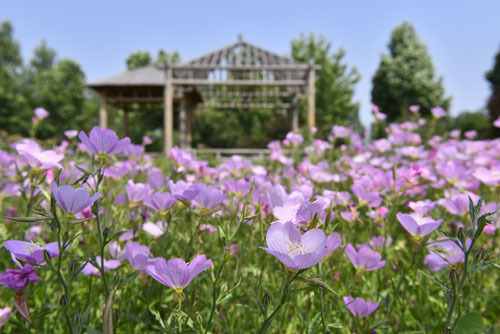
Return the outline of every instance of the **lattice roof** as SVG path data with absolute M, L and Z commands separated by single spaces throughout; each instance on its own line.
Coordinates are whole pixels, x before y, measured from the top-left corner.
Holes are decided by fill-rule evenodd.
M 237 42 L 211 52 L 173 66 L 175 68 L 230 68 L 235 67 L 244 69 L 245 68 L 251 69 L 264 68 L 302 69 L 308 68 L 308 65 L 299 62 L 284 56 L 279 55 L 255 45 L 249 43 L 243 40 L 242 36 L 240 35 Z

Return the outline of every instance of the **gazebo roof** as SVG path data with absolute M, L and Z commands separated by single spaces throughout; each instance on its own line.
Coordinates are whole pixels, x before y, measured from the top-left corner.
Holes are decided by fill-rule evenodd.
M 308 65 L 284 56 L 282 56 L 257 46 L 244 41 L 242 35 L 239 35 L 237 42 L 211 52 L 173 66 L 174 69 L 178 68 L 201 69 L 231 68 L 252 69 L 272 68 L 283 69 L 307 69 Z
M 116 75 L 99 80 L 87 83 L 87 86 L 94 88 L 100 87 L 113 86 L 163 86 L 165 81 L 165 74 L 164 70 L 153 65 L 149 65 L 149 66 L 127 71 Z

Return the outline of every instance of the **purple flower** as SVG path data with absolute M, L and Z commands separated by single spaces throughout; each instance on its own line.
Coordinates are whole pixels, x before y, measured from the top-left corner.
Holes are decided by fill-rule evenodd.
M 218 189 L 214 188 L 209 188 L 204 184 L 199 184 L 199 193 L 194 199 L 195 204 L 200 207 L 205 208 L 211 210 L 223 202 L 227 197 L 223 192 Z
M 439 228 L 444 219 L 435 220 L 431 217 L 425 217 L 421 215 L 417 214 L 409 214 L 398 213 L 397 217 L 400 223 L 405 229 L 409 233 L 414 236 L 424 236 L 432 232 L 438 228 Z
M 176 201 L 176 200 L 171 194 L 167 192 L 163 193 L 156 192 L 152 194 L 150 198 L 146 198 L 144 201 L 144 205 L 148 206 L 156 211 L 165 211 L 171 207 Z
M 58 187 L 55 182 L 51 182 L 51 187 L 54 197 L 61 208 L 65 211 L 69 213 L 75 214 L 79 212 L 92 205 L 101 195 L 98 191 L 91 197 L 86 189 L 80 188 L 75 189 L 69 185 L 63 185 Z
M 10 307 L 0 308 L 0 327 L 2 327 L 8 321 L 8 317 L 12 315 L 13 313 Z
M 302 235 L 297 227 L 290 221 L 285 224 L 277 223 L 272 223 L 267 232 L 266 241 L 268 248 L 260 247 L 270 254 L 274 256 L 290 269 L 295 270 L 308 268 L 315 265 L 321 261 L 321 259 L 339 247 L 342 241 L 338 235 L 333 233 L 327 238 L 322 230 L 316 229 L 312 229 Z
M 452 265 L 458 263 L 463 262 L 465 257 L 464 253 L 454 242 L 450 240 L 446 240 L 429 244 L 430 252 L 424 259 L 424 264 L 428 265 L 430 270 L 433 272 L 435 272 Z M 466 239 L 466 246 L 470 248 L 471 239 Z
M 82 274 L 87 275 L 101 276 L 101 273 L 98 268 L 97 268 L 90 263 L 87 263 L 85 267 L 83 268 L 82 273 Z M 119 267 L 121 263 L 119 260 L 104 260 L 104 271 L 108 271 L 112 269 L 115 269 Z M 96 260 L 99 266 L 100 264 L 101 266 L 101 258 L 100 256 L 96 256 Z
M 10 287 L 18 294 L 23 294 L 27 287 L 30 281 L 38 282 L 39 278 L 34 271 L 37 267 L 30 264 L 25 264 L 21 270 L 11 269 L 7 269 L 5 273 L 0 274 L 0 283 L 6 288 Z
M 441 107 L 435 107 L 431 109 L 431 112 L 434 118 L 438 119 L 446 116 L 446 111 Z
M 500 117 L 498 118 L 493 122 L 493 126 L 499 128 L 500 128 Z
M 49 116 L 49 112 L 43 108 L 35 108 L 34 111 L 34 115 L 33 120 L 42 120 Z
M 186 286 L 197 276 L 202 272 L 212 266 L 213 264 L 212 260 L 207 260 L 205 255 L 203 254 L 197 256 L 187 265 L 185 261 L 179 258 L 170 259 L 168 262 L 163 258 L 158 258 L 151 264 L 146 267 L 146 273 L 162 284 L 175 289 L 182 289 Z
M 134 183 L 133 180 L 128 180 L 126 188 L 128 198 L 130 203 L 139 203 L 145 200 L 149 195 L 151 190 L 150 189 L 149 185 L 141 183 Z
M 140 244 L 139 242 L 127 242 L 125 250 L 125 255 L 128 260 L 133 267 L 140 270 L 144 270 L 148 264 L 152 261 L 149 259 L 150 251 L 148 247 Z
M 8 240 L 3 243 L 4 248 L 5 248 L 19 260 L 25 262 L 29 262 L 33 263 L 40 264 L 44 263 L 44 251 L 46 250 L 51 258 L 59 256 L 59 251 L 57 242 L 49 243 L 43 246 L 39 244 L 34 243 L 25 241 L 13 240 Z
M 64 131 L 64 135 L 69 139 L 71 139 L 77 136 L 78 135 L 78 131 L 76 130 L 66 130 L 68 131 Z
M 367 271 L 371 271 L 379 269 L 386 265 L 386 261 L 381 261 L 382 258 L 380 253 L 374 251 L 370 248 L 365 246 L 360 247 L 356 253 L 355 247 L 350 244 L 348 244 L 345 249 L 345 252 L 351 262 L 355 267 L 363 269 Z
M 420 109 L 420 105 L 410 105 L 409 110 L 413 113 L 415 113 L 419 111 Z
M 355 316 L 365 317 L 371 314 L 377 310 L 380 304 L 378 302 L 372 303 L 374 302 L 367 301 L 362 298 L 358 297 L 354 299 L 352 296 L 343 297 L 344 303 L 349 311 Z
M 436 203 L 428 199 L 422 201 L 413 202 L 409 202 L 408 205 L 412 210 L 419 214 L 424 215 L 429 213 L 436 205 Z
M 147 233 L 155 238 L 157 238 L 164 234 L 169 223 L 161 221 L 159 221 L 155 223 L 151 222 L 147 222 L 143 224 L 142 229 Z
M 34 168 L 42 170 L 49 169 L 55 167 L 60 167 L 62 166 L 58 163 L 64 158 L 64 154 L 57 153 L 53 150 L 44 150 L 35 142 L 31 140 L 25 139 L 20 142 L 15 144 L 14 147 L 16 150 L 22 157 L 25 162 Z
M 169 179 L 168 184 L 172 194 L 177 200 L 184 202 L 190 201 L 197 196 L 200 190 L 199 187 L 200 184 L 194 184 L 188 183 L 182 180 L 180 180 L 175 183 L 170 180 Z
M 120 153 L 124 151 L 130 144 L 130 138 L 126 137 L 120 140 L 118 138 L 115 132 L 112 130 L 95 126 L 90 132 L 88 137 L 85 132 L 81 131 L 78 136 L 82 142 L 92 153 L 97 154 L 101 154 L 112 155 Z

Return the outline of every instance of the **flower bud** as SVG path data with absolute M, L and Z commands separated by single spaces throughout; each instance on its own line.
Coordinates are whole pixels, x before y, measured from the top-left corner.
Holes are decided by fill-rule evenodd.
M 462 245 L 465 245 L 466 235 L 466 234 L 463 228 L 461 226 L 458 231 L 458 232 L 457 236 L 459 240 L 460 240 Z
M 68 242 L 69 238 L 69 235 L 67 231 L 66 231 L 63 236 L 63 241 L 62 239 L 63 247 L 64 248 Z
M 68 270 L 71 272 L 75 272 L 78 268 L 78 263 L 73 259 L 68 266 Z
M 452 329 L 449 327 L 448 327 L 443 330 L 443 334 L 452 334 Z
M 473 256 L 474 256 L 474 260 L 477 262 L 479 262 L 483 260 L 484 258 L 484 250 L 485 249 L 481 248 L 479 249 L 475 252 Z
M 455 269 L 454 268 L 450 271 L 449 276 L 449 278 L 452 285 L 453 286 L 455 286 L 457 281 L 458 281 L 458 275 Z
M 77 324 L 80 323 L 81 319 L 80 315 L 79 315 L 78 311 L 75 311 L 74 315 L 73 316 L 73 323 Z
M 266 290 L 261 300 L 262 303 L 264 307 L 267 307 L 270 303 L 271 299 L 269 294 Z
M 107 226 L 103 231 L 102 233 L 103 235 L 104 240 L 106 240 L 109 235 L 110 231 L 110 230 Z
M 66 295 L 64 294 L 63 294 L 60 299 L 59 302 L 59 303 L 61 306 L 65 306 L 67 304 L 68 300 Z

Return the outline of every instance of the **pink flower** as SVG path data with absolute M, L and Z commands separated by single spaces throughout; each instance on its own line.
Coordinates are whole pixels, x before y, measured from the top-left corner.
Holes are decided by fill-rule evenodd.
M 83 268 L 82 273 L 82 274 L 86 275 L 101 276 L 101 273 L 98 268 L 97 268 L 93 265 L 91 263 L 87 263 L 85 267 Z M 104 260 L 104 271 L 108 271 L 112 269 L 115 269 L 119 267 L 121 263 L 119 260 Z M 101 265 L 101 258 L 100 256 L 96 256 L 96 260 L 99 265 Z
M 115 132 L 112 130 L 95 126 L 90 132 L 88 137 L 82 130 L 79 134 L 79 137 L 82 142 L 92 153 L 97 154 L 101 154 L 112 155 L 120 153 L 124 151 L 130 144 L 130 138 L 126 137 L 120 140 L 118 138 Z
M 51 182 L 51 187 L 54 197 L 61 208 L 65 211 L 69 213 L 75 214 L 79 212 L 92 205 L 101 195 L 98 191 L 91 197 L 87 190 L 83 188 L 79 188 L 75 189 L 69 185 L 63 185 L 58 187 L 55 182 Z
M 24 294 L 25 291 L 30 281 L 39 282 L 39 277 L 35 274 L 35 269 L 39 267 L 26 263 L 21 270 L 7 269 L 5 273 L 0 274 L 0 283 L 6 288 L 10 287 L 18 294 Z
M 350 243 L 346 245 L 345 252 L 351 262 L 355 267 L 363 269 L 369 271 L 377 270 L 385 266 L 386 261 L 381 261 L 382 258 L 380 253 L 374 251 L 370 248 L 365 246 L 360 247 L 358 252 Z
M 498 118 L 493 122 L 493 126 L 499 128 L 500 128 L 500 117 Z
M 312 229 L 302 235 L 297 227 L 293 223 L 289 222 L 285 224 L 273 223 L 269 228 L 266 237 L 267 248 L 259 247 L 274 256 L 281 262 L 289 268 L 293 270 L 305 269 L 313 266 L 320 262 L 324 257 L 338 248 L 342 241 L 338 235 L 333 233 L 326 239 L 324 232 L 318 229 Z
M 354 299 L 352 296 L 343 297 L 344 303 L 349 311 L 355 316 L 365 317 L 371 314 L 377 310 L 380 304 L 377 302 L 374 303 L 369 301 L 365 301 L 364 299 L 359 297 Z
M 35 109 L 34 110 L 34 115 L 33 120 L 37 120 L 39 121 L 44 119 L 49 116 L 49 112 L 46 110 L 42 108 L 37 108 Z
M 409 233 L 414 236 L 424 236 L 432 232 L 438 228 L 439 228 L 444 219 L 435 220 L 431 217 L 425 217 L 421 215 L 417 214 L 409 214 L 398 213 L 397 217 L 400 223 L 405 229 Z
M 420 106 L 418 105 L 410 105 L 409 110 L 413 113 L 415 113 L 419 111 L 420 110 Z
M 147 233 L 155 238 L 157 238 L 164 234 L 169 223 L 165 222 L 159 221 L 155 223 L 151 222 L 146 222 L 142 227 L 143 230 Z
M 174 289 L 182 289 L 188 285 L 192 280 L 202 272 L 212 266 L 213 264 L 212 260 L 207 260 L 205 255 L 203 254 L 197 256 L 187 265 L 185 261 L 179 258 L 170 259 L 168 262 L 163 258 L 158 258 L 151 264 L 146 267 L 146 273 L 162 284 Z
M 78 131 L 76 130 L 66 130 L 68 131 L 64 131 L 64 135 L 69 139 L 71 139 L 77 136 L 78 135 Z
M 446 116 L 447 114 L 445 110 L 441 107 L 435 107 L 431 109 L 431 112 L 434 118 L 438 119 Z

